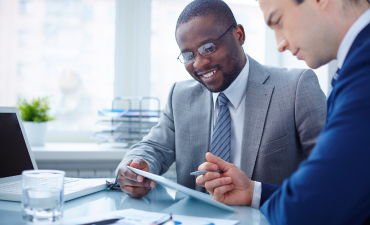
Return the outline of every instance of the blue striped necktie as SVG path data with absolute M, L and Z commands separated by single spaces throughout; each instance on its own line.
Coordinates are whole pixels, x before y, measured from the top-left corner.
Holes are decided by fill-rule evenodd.
M 327 98 L 329 98 L 329 97 L 331 93 L 338 78 L 338 74 L 340 70 L 341 69 L 338 69 L 335 74 L 334 74 L 332 79 L 331 84 L 329 87 Z
M 227 105 L 228 101 L 229 101 L 227 97 L 226 97 L 224 93 L 220 93 L 218 97 L 218 101 L 219 105 L 218 115 L 216 121 L 213 131 L 212 139 L 211 144 L 211 150 L 210 152 L 216 156 L 221 158 L 226 161 L 229 162 L 230 156 L 230 139 L 231 121 L 229 109 Z
M 332 92 L 334 88 L 339 77 L 339 75 L 338 75 L 340 71 L 340 69 L 338 69 L 336 73 L 334 75 L 331 82 L 331 87 L 330 85 L 327 101 L 327 117 L 326 121 L 328 121 L 328 117 L 331 115 L 332 107 L 333 101 L 332 103 L 334 96 L 333 98 Z

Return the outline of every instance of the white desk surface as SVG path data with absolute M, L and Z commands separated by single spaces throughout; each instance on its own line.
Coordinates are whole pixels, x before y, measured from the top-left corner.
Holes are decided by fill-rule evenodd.
M 236 209 L 236 213 L 230 213 L 194 199 L 187 197 L 183 195 L 159 185 L 143 198 L 139 199 L 132 198 L 119 191 L 103 191 L 79 198 L 65 203 L 63 219 L 67 220 L 91 215 L 95 215 L 116 210 L 132 208 L 154 212 L 171 213 L 184 215 L 208 217 L 239 220 L 241 225 L 262 225 L 269 224 L 266 218 L 257 210 L 243 206 L 232 206 Z M 41 161 L 56 160 L 75 160 L 82 161 L 87 160 L 86 154 L 89 155 L 88 160 L 99 160 L 106 161 L 122 159 L 128 150 L 127 147 L 120 145 L 103 144 L 99 145 L 95 143 L 48 143 L 43 147 L 31 147 L 36 160 Z M 21 219 L 21 210 L 19 202 L 0 201 L 0 224 L 25 224 Z
M 184 215 L 239 220 L 241 225 L 267 225 L 269 224 L 265 216 L 258 210 L 243 206 L 232 206 L 236 209 L 236 213 L 228 212 L 197 200 L 185 196 L 181 194 L 159 185 L 146 196 L 140 199 L 131 198 L 121 191 L 111 191 L 107 190 L 99 192 L 73 200 L 69 201 L 65 203 L 63 220 L 68 220 L 81 217 L 90 216 L 96 216 L 108 212 L 132 208 L 142 210 L 154 212 L 170 213 Z M 0 201 L 0 224 L 27 224 L 21 220 L 21 204 L 18 202 Z
M 74 160 L 78 161 L 93 160 L 106 161 L 113 160 L 122 159 L 129 149 L 125 145 L 121 144 L 115 144 L 105 143 L 101 144 L 93 143 L 48 143 L 42 147 L 31 147 L 33 153 L 36 160 L 46 161 L 51 160 Z M 85 156 L 88 154 L 88 157 Z

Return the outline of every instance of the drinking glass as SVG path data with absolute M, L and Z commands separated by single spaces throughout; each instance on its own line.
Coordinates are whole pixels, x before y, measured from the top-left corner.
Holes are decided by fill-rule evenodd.
M 56 221 L 62 218 L 63 213 L 64 197 L 64 180 L 65 172 L 56 170 L 27 170 L 22 172 L 22 214 L 23 220 L 30 222 L 49 222 Z

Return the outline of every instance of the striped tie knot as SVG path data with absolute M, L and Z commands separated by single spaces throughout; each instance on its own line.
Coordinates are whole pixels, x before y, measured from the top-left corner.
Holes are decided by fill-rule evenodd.
M 228 101 L 229 101 L 225 94 L 224 93 L 220 93 L 218 97 L 218 102 L 220 107 L 221 106 L 227 105 Z

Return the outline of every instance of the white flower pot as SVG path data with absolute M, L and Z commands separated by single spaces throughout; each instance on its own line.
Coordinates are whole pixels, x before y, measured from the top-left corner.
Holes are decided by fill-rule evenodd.
M 24 121 L 23 124 L 29 143 L 32 146 L 44 146 L 46 141 L 47 123 L 48 122 L 34 122 Z

